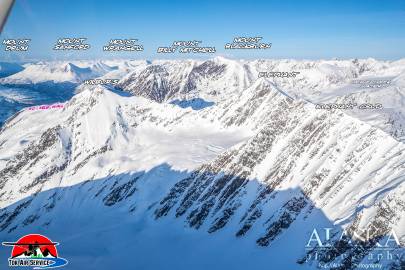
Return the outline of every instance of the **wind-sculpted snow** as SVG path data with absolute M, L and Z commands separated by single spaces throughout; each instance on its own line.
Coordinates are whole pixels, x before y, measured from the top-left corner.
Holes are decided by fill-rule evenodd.
M 318 110 L 315 104 L 297 97 L 299 87 L 308 86 L 305 90 L 309 98 L 323 87 L 341 88 L 342 78 L 351 79 L 367 74 L 401 74 L 402 64 L 369 60 L 316 62 L 273 60 L 243 62 L 219 58 L 208 61 L 170 61 L 138 62 L 131 65 L 117 65 L 116 74 L 127 68 L 131 71 L 120 81 L 119 87 L 135 95 L 129 95 L 101 86 L 82 87 L 81 91 L 57 110 L 23 110 L 5 123 L 0 132 L 0 234 L 3 239 L 12 241 L 22 234 L 39 228 L 59 240 L 75 269 L 81 269 L 78 263 L 91 260 L 77 253 L 75 244 L 78 240 L 95 246 L 95 251 L 89 251 L 96 270 L 112 266 L 106 257 L 112 258 L 124 270 L 123 255 L 114 251 L 122 247 L 137 258 L 133 266 L 142 269 L 162 269 L 168 266 L 174 269 L 262 269 L 268 262 L 280 269 L 316 269 L 318 265 L 305 260 L 314 252 L 304 249 L 313 229 L 332 227 L 355 232 L 369 226 L 380 228 L 374 239 L 356 247 L 344 245 L 334 233 L 330 243 L 334 248 L 323 262 L 341 262 L 341 269 L 355 269 L 354 263 L 339 257 L 342 253 L 357 258 L 356 264 L 361 263 L 392 228 L 397 234 L 401 245 L 405 245 L 405 203 L 404 199 L 405 165 L 405 146 L 395 134 L 342 110 Z M 265 67 L 276 69 L 295 68 L 302 76 L 288 83 L 278 78 L 257 78 L 258 71 Z M 184 105 L 199 98 L 210 105 L 196 108 Z M 397 269 L 400 261 L 383 263 L 386 269 Z M 399 82 L 389 90 L 403 91 Z M 151 253 L 160 255 L 159 259 L 151 258 Z M 103 242 L 112 243 L 104 248 Z

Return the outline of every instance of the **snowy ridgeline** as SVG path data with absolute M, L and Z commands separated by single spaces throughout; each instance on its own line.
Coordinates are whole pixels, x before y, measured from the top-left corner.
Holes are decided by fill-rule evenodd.
M 404 121 L 404 61 L 382 62 L 371 59 L 347 61 L 313 61 L 271 60 L 239 61 L 216 58 L 208 61 L 119 61 L 24 64 L 24 70 L 0 80 L 4 87 L 28 87 L 47 82 L 56 84 L 69 82 L 75 85 L 76 94 L 61 106 L 35 110 L 26 108 L 7 121 L 0 132 L 0 236 L 7 241 L 13 241 L 26 233 L 42 233 L 61 243 L 60 251 L 74 269 L 173 269 L 261 269 L 270 267 L 280 269 L 316 269 L 326 263 L 340 265 L 340 269 L 355 269 L 358 265 L 367 263 L 378 242 L 385 243 L 390 232 L 394 231 L 400 245 L 405 245 L 405 204 L 404 191 L 405 169 Z M 338 240 L 341 230 L 361 232 L 368 227 L 377 228 L 369 242 L 357 246 L 343 245 Z M 324 241 L 324 228 L 333 228 L 330 241 L 331 249 L 317 252 L 307 246 L 315 227 Z M 350 104 L 382 104 L 380 109 L 319 109 L 317 104 Z M 87 85 L 82 80 L 95 79 L 119 79 L 117 85 Z M 298 72 L 295 77 L 264 77 L 259 72 Z M 398 269 L 399 259 L 384 258 L 380 260 L 386 269 Z M 402 249 L 395 247 L 392 252 L 399 256 Z M 6 263 L 6 253 L 0 260 Z M 128 262 L 128 252 L 133 260 Z
M 294 60 L 232 60 L 219 57 L 207 61 L 187 60 L 157 60 L 153 61 L 131 60 L 80 61 L 66 62 L 45 62 L 27 63 L 20 65 L 0 62 L 0 70 L 9 75 L 0 80 L 0 122 L 4 122 L 10 116 L 25 107 L 68 101 L 73 94 L 98 84 L 110 88 L 114 87 L 135 95 L 161 102 L 168 102 L 183 107 L 188 107 L 199 110 L 239 94 L 258 80 L 266 80 L 272 82 L 275 87 L 292 98 L 322 105 L 326 108 L 343 108 L 346 113 L 381 129 L 400 141 L 405 141 L 405 100 L 404 96 L 405 78 L 405 60 L 391 61 L 378 61 L 373 59 L 357 60 L 320 60 L 316 61 Z M 291 74 L 295 76 L 284 76 Z

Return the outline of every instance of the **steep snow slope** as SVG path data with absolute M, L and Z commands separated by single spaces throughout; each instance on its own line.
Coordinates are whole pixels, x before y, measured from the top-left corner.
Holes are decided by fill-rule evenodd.
M 0 128 L 5 121 L 15 113 L 24 108 L 35 105 L 50 104 L 58 102 L 64 102 L 72 97 L 78 84 L 81 84 L 84 80 L 99 77 L 109 73 L 115 73 L 119 70 L 117 66 L 110 66 L 100 61 L 77 61 L 73 63 L 67 62 L 48 62 L 30 63 L 24 64 L 24 67 L 15 64 L 5 63 L 0 63 L 0 72 L 1 74 L 3 66 L 8 77 L 0 79 Z M 18 69 L 11 73 L 12 68 Z
M 363 109 L 345 110 L 348 114 L 379 128 L 393 136 L 400 141 L 404 141 L 405 127 L 404 107 L 405 101 L 405 86 L 403 79 L 405 68 L 403 61 L 387 62 L 371 59 L 302 61 L 292 60 L 256 60 L 252 61 L 232 60 L 218 57 L 207 61 L 155 61 L 145 66 L 138 66 L 138 70 L 129 74 L 120 80 L 119 87 L 135 95 L 142 96 L 160 102 L 168 101 L 183 106 L 191 106 L 197 100 L 203 103 L 202 108 L 207 103 L 226 100 L 231 96 L 251 86 L 258 79 L 260 72 L 299 72 L 295 78 L 278 77 L 268 78 L 277 88 L 294 98 L 306 100 L 313 103 L 332 103 L 381 104 L 382 109 Z M 381 80 L 389 82 L 378 88 L 364 84 L 354 84 L 354 81 L 381 81 Z
M 219 59 L 200 64 L 188 63 L 182 71 L 197 69 L 196 91 L 208 96 L 216 96 L 215 104 L 198 110 L 166 103 L 157 103 L 145 98 L 114 93 L 102 87 L 93 87 L 78 94 L 60 110 L 53 112 L 24 110 L 7 123 L 0 132 L 0 234 L 3 239 L 12 241 L 18 235 L 35 230 L 58 240 L 63 246 L 64 255 L 75 269 L 98 269 L 111 267 L 153 269 L 208 269 L 261 269 L 269 264 L 280 269 L 315 269 L 317 264 L 299 263 L 306 254 L 305 245 L 314 227 L 363 228 L 369 224 L 382 224 L 380 234 L 394 227 L 403 245 L 405 240 L 404 213 L 405 145 L 379 129 L 337 110 L 317 110 L 313 104 L 294 99 L 273 80 L 263 79 L 251 81 L 236 77 L 232 84 L 221 81 L 217 74 L 245 74 L 245 70 L 238 65 L 228 70 L 217 69 Z M 173 64 L 179 78 L 157 74 L 153 63 L 140 73 L 148 98 L 160 101 L 173 97 L 170 86 L 160 93 L 152 92 L 162 88 L 147 88 L 156 81 L 183 85 L 177 79 L 182 78 L 181 65 Z M 204 81 L 211 76 L 218 77 L 217 88 L 203 87 Z M 358 254 L 358 249 L 338 248 L 339 253 Z M 364 249 L 356 262 L 364 261 L 369 250 Z M 84 252 L 78 241 L 95 247 Z M 128 253 L 135 259 L 128 265 Z M 391 262 L 383 262 L 388 269 Z
M 35 88 L 24 87 L 6 86 L 0 86 L 0 128 L 6 120 L 19 111 L 25 108 L 38 105 L 51 104 L 65 101 L 73 96 L 73 91 L 68 89 L 49 89 L 45 87 Z
M 404 113 L 405 95 L 405 85 L 403 81 L 403 77 L 405 73 L 405 68 L 403 61 L 389 62 L 383 62 L 372 59 L 360 60 L 355 59 L 351 61 L 322 61 L 306 62 L 290 60 L 282 61 L 258 61 L 256 66 L 264 70 L 269 64 L 277 70 L 293 70 L 299 72 L 296 79 L 276 78 L 272 80 L 276 85 L 288 93 L 292 97 L 304 99 L 313 103 L 321 103 L 328 104 L 332 103 L 345 104 L 351 103 L 362 104 L 381 104 L 383 109 L 377 109 L 365 110 L 363 109 L 345 110 L 345 112 L 387 132 L 399 140 L 404 141 L 405 123 Z M 364 83 L 364 84 L 352 83 L 356 81 L 368 81 L 375 82 L 387 80 L 388 84 L 376 85 Z
M 146 97 L 156 101 L 161 102 L 176 98 L 191 98 L 196 97 L 207 98 L 224 98 L 228 95 L 246 88 L 257 78 L 252 75 L 249 67 L 242 62 L 230 60 L 220 57 L 205 61 L 182 60 L 178 61 L 154 61 L 142 71 L 138 71 L 128 75 L 121 80 L 118 86 L 123 89 L 137 95 Z

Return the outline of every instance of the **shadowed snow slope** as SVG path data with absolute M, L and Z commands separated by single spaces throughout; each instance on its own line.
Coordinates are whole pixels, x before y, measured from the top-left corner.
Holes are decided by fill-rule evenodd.
M 295 68 L 299 71 L 312 70 L 313 76 L 300 77 L 295 84 L 307 85 L 308 98 L 327 84 L 339 89 L 342 78 L 356 77 L 373 72 L 379 76 L 397 74 L 389 91 L 401 91 L 401 64 L 380 62 L 371 59 L 354 61 L 236 61 L 218 58 L 209 61 L 137 62 L 133 65 L 119 65 L 115 72 L 125 66 L 135 70 L 120 81 L 120 87 L 134 95 L 126 95 L 102 86 L 85 87 L 61 108 L 53 110 L 22 110 L 5 123 L 0 132 L 0 237 L 6 241 L 14 241 L 24 233 L 43 233 L 60 243 L 61 256 L 70 260 L 70 269 L 229 269 L 262 269 L 270 266 L 279 269 L 318 269 L 318 262 L 304 262 L 312 253 L 304 248 L 314 228 L 359 231 L 370 226 L 378 228 L 378 234 L 374 239 L 355 248 L 341 244 L 335 234 L 330 238 L 333 256 L 323 262 L 341 263 L 336 269 L 356 269 L 357 264 L 367 262 L 367 257 L 390 230 L 394 228 L 402 247 L 405 243 L 405 145 L 400 139 L 377 125 L 342 110 L 318 110 L 313 103 L 297 97 L 294 83 L 288 87 L 278 79 L 253 79 L 264 66 L 280 69 Z M 392 261 L 383 260 L 384 269 L 396 269 Z M 196 100 L 211 105 L 194 107 L 188 103 Z M 340 258 L 341 253 L 356 258 L 352 263 Z M 1 263 L 7 263 L 6 254 L 2 253 Z M 329 92 L 324 92 L 319 98 L 328 98 Z

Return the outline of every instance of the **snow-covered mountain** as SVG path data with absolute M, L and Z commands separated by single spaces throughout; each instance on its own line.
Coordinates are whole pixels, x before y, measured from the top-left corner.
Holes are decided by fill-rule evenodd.
M 206 61 L 156 61 L 148 65 L 137 66 L 137 70 L 120 79 L 118 87 L 135 95 L 146 97 L 159 102 L 178 100 L 192 100 L 198 98 L 208 101 L 221 101 L 236 93 L 245 89 L 254 83 L 262 72 L 298 72 L 295 78 L 276 77 L 267 79 L 277 87 L 293 98 L 306 100 L 315 104 L 320 103 L 344 103 L 369 104 L 381 104 L 383 108 L 370 110 L 358 109 L 347 109 L 347 113 L 385 131 L 401 141 L 405 141 L 405 85 L 404 81 L 405 71 L 403 60 L 391 62 L 370 59 L 360 60 L 356 59 L 352 60 L 305 61 L 291 60 L 257 60 L 253 61 L 231 60 L 219 57 Z M 354 84 L 355 81 L 384 81 L 389 82 L 380 88 L 371 88 L 366 84 Z
M 111 67 L 101 62 L 80 62 L 76 63 L 66 62 L 37 62 L 39 63 L 26 64 L 24 70 L 0 80 L 0 84 L 9 84 L 13 85 L 26 84 L 35 84 L 48 82 L 55 83 L 62 83 L 66 82 L 73 83 L 81 83 L 87 79 L 98 77 L 112 70 L 116 69 L 116 67 Z
M 256 78 L 251 73 L 248 66 L 238 61 L 229 60 L 221 57 L 218 57 L 211 60 L 205 61 L 186 60 L 172 61 L 156 61 L 147 66 L 143 70 L 138 70 L 128 75 L 121 80 L 118 86 L 123 89 L 139 96 L 143 96 L 159 102 L 162 102 L 176 97 L 193 96 L 197 96 L 201 97 L 221 95 L 222 96 L 242 90 L 249 86 Z
M 32 106 L 60 102 L 64 102 L 70 99 L 76 91 L 76 88 L 86 80 L 100 77 L 107 73 L 122 72 L 117 66 L 113 66 L 108 65 L 102 61 L 83 61 L 65 62 L 49 62 L 27 63 L 22 66 L 12 63 L 0 63 L 0 74 L 4 68 L 4 72 L 8 75 L 4 78 L 0 79 L 0 127 L 10 117 L 21 109 Z
M 113 74 L 122 76 L 118 86 L 133 95 L 99 86 L 81 86 L 81 91 L 57 110 L 22 110 L 5 124 L 0 132 L 0 236 L 6 241 L 12 241 L 26 233 L 42 233 L 61 243 L 60 249 L 72 269 L 229 269 L 316 269 L 321 266 L 315 261 L 305 261 L 314 251 L 305 248 L 314 229 L 333 228 L 337 230 L 362 231 L 367 227 L 379 228 L 371 241 L 357 246 L 343 245 L 336 234 L 331 235 L 329 258 L 320 260 L 324 263 L 340 263 L 335 269 L 356 269 L 358 264 L 368 262 L 368 257 L 391 230 L 395 231 L 401 246 L 405 245 L 405 144 L 396 133 L 390 132 L 379 122 L 345 110 L 321 110 L 316 108 L 317 103 L 350 98 L 358 103 L 378 101 L 389 109 L 383 113 L 400 114 L 404 89 L 403 78 L 405 67 L 401 62 L 380 62 L 373 60 L 321 61 L 270 60 L 242 61 L 217 58 L 207 61 L 184 60 L 180 61 L 122 62 Z M 376 90 L 363 87 L 351 87 L 352 79 L 391 77 L 390 86 Z M 292 71 L 300 72 L 296 78 L 258 78 L 259 72 Z M 401 269 L 398 260 L 381 259 L 384 269 Z M 404 119 L 399 117 L 394 122 L 397 126 Z M 402 252 L 397 246 L 392 252 Z

